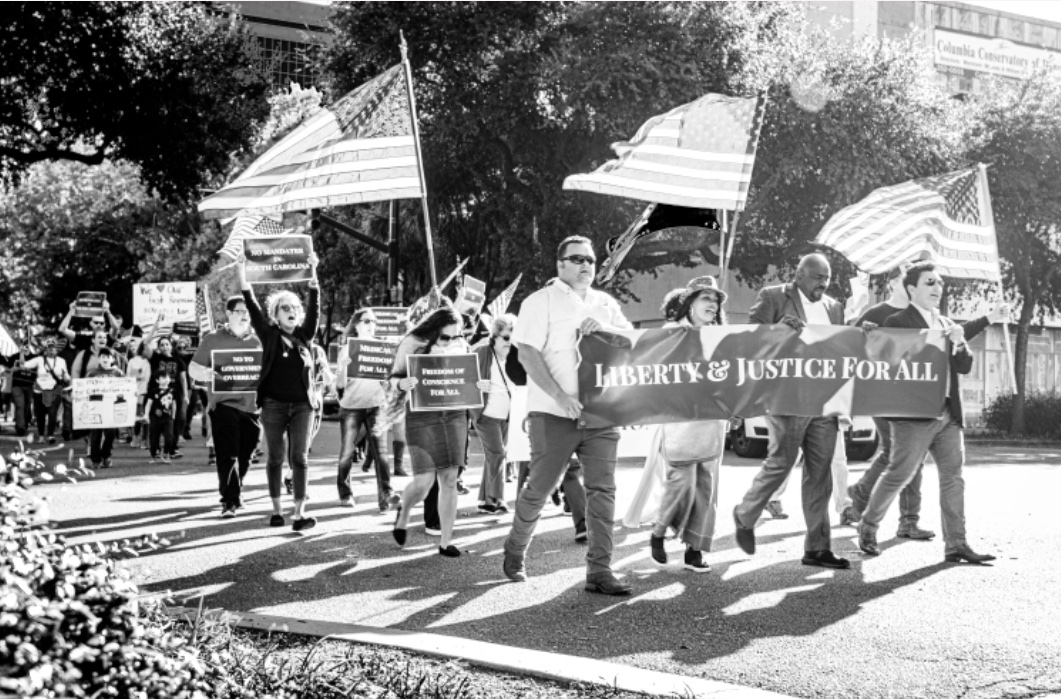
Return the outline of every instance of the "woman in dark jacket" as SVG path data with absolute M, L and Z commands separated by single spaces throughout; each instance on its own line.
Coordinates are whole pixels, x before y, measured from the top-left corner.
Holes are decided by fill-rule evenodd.
M 312 528 L 316 523 L 315 518 L 305 516 L 308 476 L 307 465 L 314 411 L 319 400 L 313 384 L 314 357 L 311 344 L 317 331 L 319 320 L 319 286 L 317 278 L 318 258 L 313 253 L 309 260 L 312 272 L 309 288 L 309 307 L 304 310 L 300 299 L 291 291 L 276 291 L 267 298 L 265 313 L 259 304 L 245 274 L 245 260 L 241 257 L 237 265 L 241 288 L 253 328 L 262 343 L 263 356 L 260 380 L 257 391 L 257 404 L 261 409 L 261 421 L 266 443 L 267 459 L 267 478 L 274 511 L 270 521 L 270 526 L 283 526 L 281 495 L 286 435 L 288 442 L 295 500 L 292 527 L 296 531 Z
M 517 317 L 512 314 L 504 314 L 493 320 L 489 337 L 473 348 L 479 359 L 480 377 L 492 384 L 483 409 L 472 411 L 475 425 L 485 456 L 478 497 L 480 511 L 486 513 L 507 513 L 508 509 L 504 499 L 504 468 L 506 452 L 508 425 L 513 387 L 526 385 L 526 373 L 518 359 L 518 352 L 511 339 Z

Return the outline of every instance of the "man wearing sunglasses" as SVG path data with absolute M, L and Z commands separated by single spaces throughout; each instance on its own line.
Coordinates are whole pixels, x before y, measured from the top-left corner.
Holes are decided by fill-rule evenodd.
M 963 414 L 958 376 L 971 372 L 973 360 L 962 326 L 939 314 L 938 309 L 943 290 L 943 281 L 931 260 L 912 264 L 903 277 L 903 286 L 911 302 L 907 308 L 889 317 L 883 327 L 943 330 L 947 340 L 949 367 L 945 402 L 937 418 L 891 420 L 891 456 L 887 468 L 873 488 L 859 527 L 859 548 L 868 555 L 880 555 L 876 535 L 880 522 L 898 494 L 914 477 L 926 454 L 930 452 L 937 464 L 946 562 L 981 564 L 995 559 L 993 555 L 975 553 L 967 543 L 964 512 L 964 482 L 962 476 L 964 457 L 963 434 Z
M 512 528 L 505 544 L 503 570 L 508 578 L 519 583 L 527 579 L 524 559 L 545 501 L 561 482 L 572 454 L 577 454 L 582 464 L 585 481 L 588 540 L 586 590 L 607 595 L 629 595 L 630 584 L 617 579 L 611 569 L 615 495 L 615 470 L 619 434 L 617 428 L 589 429 L 581 418 L 582 406 L 578 399 L 578 343 L 581 336 L 604 330 L 628 329 L 632 327 L 613 297 L 592 288 L 596 261 L 590 239 L 572 235 L 559 244 L 557 256 L 557 278 L 524 300 L 512 339 L 518 346 L 520 360 L 528 374 L 528 429 L 532 455 L 526 487 L 518 494 Z

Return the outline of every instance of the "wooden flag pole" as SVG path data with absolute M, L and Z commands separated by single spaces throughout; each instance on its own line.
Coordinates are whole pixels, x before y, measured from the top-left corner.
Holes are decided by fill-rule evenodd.
M 728 221 L 728 210 L 721 210 L 722 219 L 720 229 L 720 237 L 718 257 L 719 275 L 718 283 L 722 286 L 727 264 L 727 259 L 725 254 L 726 242 L 726 232 Z
M 980 185 L 979 189 L 981 206 L 986 220 L 990 225 L 994 234 L 995 259 L 1000 265 L 1000 260 L 992 206 L 988 187 L 987 168 L 985 164 L 979 163 L 978 168 L 978 175 L 980 179 Z M 1003 323 L 1004 346 L 1012 394 L 1017 394 L 1017 385 L 1015 375 L 1015 364 L 1012 349 L 1008 317 Z M 997 284 L 1000 303 L 1005 301 L 1004 292 L 1000 275 Z
M 432 287 L 437 287 L 438 283 L 434 259 L 432 230 L 427 197 L 427 192 L 419 130 L 415 96 L 413 90 L 411 67 L 408 58 L 408 48 L 403 32 L 400 32 L 400 47 L 410 107 L 418 172 L 422 195 L 422 205 L 425 227 L 426 242 L 428 254 L 429 270 Z
M 723 269 L 721 282 L 720 285 L 723 292 L 727 292 L 728 278 L 728 267 L 732 257 L 733 253 L 734 244 L 737 234 L 741 211 L 739 209 L 734 212 L 732 227 L 731 225 L 729 233 L 728 247 L 725 256 L 726 267 Z

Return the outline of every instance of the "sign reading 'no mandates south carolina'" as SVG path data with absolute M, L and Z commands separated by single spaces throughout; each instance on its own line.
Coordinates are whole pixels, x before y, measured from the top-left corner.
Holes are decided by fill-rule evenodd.
M 291 235 L 287 236 L 266 236 L 248 237 L 244 239 L 245 267 L 247 281 L 251 283 L 278 283 L 308 281 L 312 276 L 309 258 L 313 251 L 312 239 L 305 235 Z
M 630 425 L 769 415 L 822 416 L 835 415 L 922 418 L 936 418 L 942 411 L 950 355 L 941 330 L 878 329 L 869 332 L 841 326 L 806 326 L 802 332 L 780 325 L 740 325 L 593 333 L 580 342 L 579 397 L 587 426 Z

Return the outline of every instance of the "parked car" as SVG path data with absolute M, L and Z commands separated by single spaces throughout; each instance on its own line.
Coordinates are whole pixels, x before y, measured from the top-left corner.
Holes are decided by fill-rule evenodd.
M 767 454 L 769 433 L 765 416 L 744 419 L 739 427 L 730 431 L 729 444 L 734 453 L 744 458 L 761 458 Z M 878 447 L 878 437 L 873 420 L 865 416 L 854 416 L 851 427 L 843 432 L 845 443 L 845 451 L 849 461 L 866 461 L 873 457 Z

